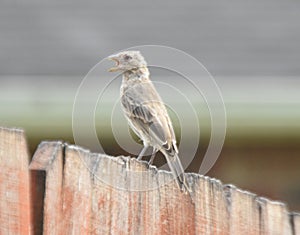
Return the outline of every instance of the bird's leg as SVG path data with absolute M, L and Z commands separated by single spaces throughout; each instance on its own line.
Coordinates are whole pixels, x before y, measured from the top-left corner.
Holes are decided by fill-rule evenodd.
M 142 150 L 139 155 L 138 154 L 137 160 L 141 160 L 144 155 L 144 154 L 148 148 L 148 145 L 144 145 L 144 146 Z
M 151 165 L 152 164 L 154 159 L 157 152 L 156 148 L 154 147 L 153 146 L 153 151 L 150 159 L 148 163 L 148 165 Z

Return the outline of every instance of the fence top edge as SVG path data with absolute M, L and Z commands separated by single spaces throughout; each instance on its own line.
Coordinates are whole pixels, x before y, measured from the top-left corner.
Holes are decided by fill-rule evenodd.
M 23 134 L 25 132 L 24 129 L 17 127 L 6 127 L 0 126 L 0 131 L 13 132 Z
M 256 199 L 257 202 L 262 206 L 268 205 L 273 206 L 279 206 L 288 211 L 288 206 L 285 202 L 278 200 L 272 200 L 263 196 L 257 196 Z

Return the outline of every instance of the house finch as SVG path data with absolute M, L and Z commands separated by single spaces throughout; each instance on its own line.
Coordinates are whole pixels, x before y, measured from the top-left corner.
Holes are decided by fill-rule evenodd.
M 163 153 L 179 187 L 185 191 L 190 191 L 186 182 L 183 168 L 179 158 L 175 135 L 171 121 L 165 106 L 149 77 L 149 72 L 146 61 L 139 51 L 126 51 L 113 55 L 108 58 L 116 62 L 116 66 L 108 70 L 111 72 L 121 71 L 123 75 L 122 85 L 120 91 L 122 107 L 126 118 L 131 128 L 143 142 L 144 146 L 137 159 L 141 159 L 148 148 L 152 146 L 153 152 L 149 164 L 151 164 L 154 158 L 155 154 L 159 151 Z

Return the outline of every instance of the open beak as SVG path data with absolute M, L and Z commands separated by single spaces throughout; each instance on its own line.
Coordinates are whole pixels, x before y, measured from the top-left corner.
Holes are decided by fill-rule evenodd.
M 114 67 L 111 68 L 107 71 L 111 72 L 115 72 L 119 70 L 118 65 L 119 67 L 119 61 L 115 55 L 111 55 L 113 56 L 109 56 L 108 59 L 114 61 L 116 63 Z

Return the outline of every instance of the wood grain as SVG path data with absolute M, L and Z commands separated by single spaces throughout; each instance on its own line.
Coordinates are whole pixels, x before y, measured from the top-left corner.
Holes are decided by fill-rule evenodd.
M 293 227 L 294 229 L 293 230 L 294 234 L 299 235 L 300 233 L 300 213 L 292 213 L 291 216 L 292 214 L 292 218 L 293 222 L 292 220 Z
M 258 198 L 258 203 L 260 204 L 261 210 L 260 222 L 261 226 L 260 230 L 261 234 L 265 235 L 269 234 L 280 235 L 284 234 L 285 235 L 292 235 L 293 233 L 293 228 L 287 208 L 285 204 L 281 202 L 274 201 L 261 197 L 262 198 Z
M 38 147 L 28 169 L 28 155 L 25 136 L 23 131 L 14 129 L 0 128 L 0 163 L 2 168 L 0 182 L 0 234 L 149 234 L 236 234 L 263 235 L 261 234 L 295 235 L 300 234 L 300 215 L 294 212 L 290 213 L 284 203 L 270 200 L 240 189 L 232 185 L 224 185 L 218 180 L 192 173 L 187 173 L 187 180 L 191 189 L 191 193 L 184 193 L 180 191 L 170 172 L 159 170 L 133 158 L 121 156 L 115 157 L 94 153 L 77 146 L 70 146 L 60 141 L 44 141 Z M 39 171 L 45 171 L 45 181 L 41 180 Z M 42 207 L 43 217 L 39 211 Z M 45 192 L 38 192 L 43 188 Z M 44 186 L 38 185 L 44 183 Z
M 292 234 L 294 228 L 293 224 L 289 219 L 289 214 L 284 204 L 259 197 L 252 193 L 241 190 L 232 185 L 224 185 L 218 180 L 195 174 L 187 174 L 188 181 L 192 189 L 191 194 L 185 194 L 180 191 L 169 172 L 157 170 L 154 166 L 149 168 L 145 162 L 138 162 L 136 159 L 122 156 L 116 157 L 93 153 L 76 146 L 66 146 L 64 159 L 62 195 L 63 207 L 62 213 L 64 218 L 63 233 L 86 234 L 238 234 Z
M 0 234 L 32 234 L 31 214 L 30 191 L 30 177 L 28 169 L 29 159 L 29 155 L 27 149 L 26 139 L 23 131 L 18 129 L 9 129 L 0 127 L 0 205 Z

